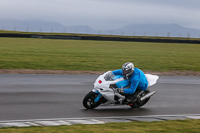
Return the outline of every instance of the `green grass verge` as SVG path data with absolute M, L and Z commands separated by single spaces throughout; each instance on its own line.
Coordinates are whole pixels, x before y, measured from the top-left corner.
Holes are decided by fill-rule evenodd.
M 29 127 L 21 128 L 17 127 L 7 128 L 1 128 L 0 131 L 2 133 L 128 133 L 132 132 L 137 133 L 199 133 L 200 131 L 200 120 L 175 120 L 171 121 L 151 122 L 140 122 L 120 123 L 112 123 L 96 125 L 75 125 L 67 126 L 47 127 Z
M 196 44 L 189 44 L 167 43 L 159 43 L 137 42 L 96 41 L 67 40 L 45 39 L 21 38 L 0 38 L 0 69 L 40 69 L 63 70 L 83 70 L 102 71 L 116 69 L 121 68 L 122 64 L 126 62 L 134 62 L 135 66 L 140 68 L 144 70 L 157 71 L 184 70 L 200 71 L 200 45 Z

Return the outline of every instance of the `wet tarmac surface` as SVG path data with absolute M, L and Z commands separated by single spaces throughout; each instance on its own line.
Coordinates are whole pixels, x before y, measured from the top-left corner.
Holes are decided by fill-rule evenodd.
M 155 90 L 156 93 L 150 100 L 146 105 L 141 108 L 137 109 L 133 109 L 128 106 L 117 106 L 98 107 L 93 110 L 86 110 L 82 105 L 82 100 L 87 93 L 93 88 L 93 84 L 98 75 L 71 75 L 41 74 L 0 74 L 0 120 L 13 120 L 36 119 L 66 118 L 91 117 L 101 117 L 124 116 L 134 116 L 157 115 L 164 115 L 187 114 L 200 114 L 200 77 L 196 76 L 160 76 L 158 83 L 150 88 L 150 90 Z

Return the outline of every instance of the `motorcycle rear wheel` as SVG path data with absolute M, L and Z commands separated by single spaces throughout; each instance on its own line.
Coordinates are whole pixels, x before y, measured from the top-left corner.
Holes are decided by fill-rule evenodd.
M 94 102 L 94 101 L 98 95 L 98 93 L 93 93 L 95 92 L 91 91 L 84 97 L 83 102 L 83 106 L 87 109 L 93 109 L 99 106 L 102 102 L 102 98 L 100 98 L 98 102 Z
M 150 97 L 141 102 L 136 101 L 133 105 L 129 105 L 133 108 L 140 108 L 140 107 L 145 105 L 150 99 Z M 149 89 L 145 90 L 145 94 L 151 91 L 147 90 Z
M 129 105 L 133 108 L 139 108 L 144 105 L 148 102 L 150 98 L 148 98 L 146 99 L 140 103 L 138 102 L 137 102 L 132 105 Z

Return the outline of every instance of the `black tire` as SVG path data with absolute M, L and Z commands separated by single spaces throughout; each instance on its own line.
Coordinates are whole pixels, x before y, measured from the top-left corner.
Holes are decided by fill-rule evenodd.
M 136 101 L 138 102 L 136 102 L 132 105 L 129 105 L 133 108 L 140 108 L 140 107 L 145 105 L 150 99 L 150 97 L 141 102 Z M 145 94 L 151 91 L 149 91 L 149 90 L 145 90 Z
M 100 98 L 98 102 L 94 102 L 94 101 L 98 95 L 98 93 L 93 93 L 95 92 L 91 91 L 84 97 L 83 102 L 83 106 L 87 109 L 93 109 L 99 106 L 102 102 L 103 97 Z
M 137 102 L 132 105 L 129 105 L 133 108 L 139 108 L 143 106 L 148 102 L 150 98 L 147 98 L 147 99 L 140 103 Z

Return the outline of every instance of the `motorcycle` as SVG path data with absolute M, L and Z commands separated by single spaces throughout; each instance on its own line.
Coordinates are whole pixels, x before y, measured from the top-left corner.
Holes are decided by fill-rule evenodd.
M 127 100 L 126 96 L 116 92 L 116 88 L 122 88 L 124 89 L 129 88 L 130 84 L 128 80 L 126 79 L 121 75 L 115 75 L 111 72 L 113 71 L 108 71 L 103 74 L 99 76 L 96 80 L 94 84 L 94 89 L 91 91 L 84 97 L 83 102 L 83 106 L 87 109 L 93 109 L 101 105 L 103 106 L 103 105 L 107 106 L 108 105 L 127 105 L 133 108 L 138 108 L 144 105 L 149 101 L 150 97 L 154 95 L 155 93 L 155 91 L 150 91 L 148 88 L 144 91 L 137 91 L 133 94 L 137 95 L 137 99 L 134 102 L 130 103 Z M 147 74 L 144 75 L 146 76 L 148 83 L 148 87 L 149 87 L 155 84 L 159 78 L 157 75 Z

